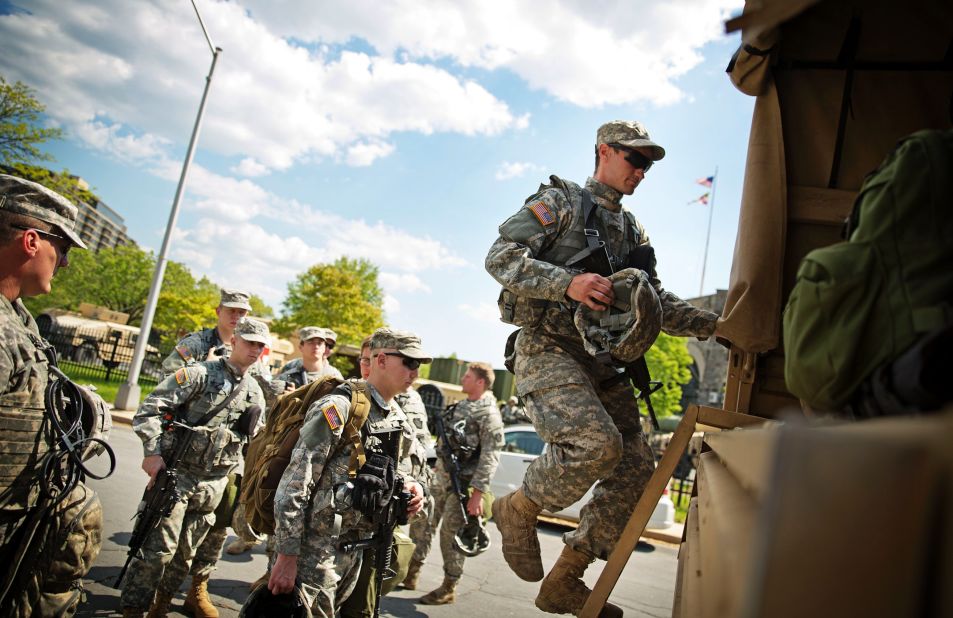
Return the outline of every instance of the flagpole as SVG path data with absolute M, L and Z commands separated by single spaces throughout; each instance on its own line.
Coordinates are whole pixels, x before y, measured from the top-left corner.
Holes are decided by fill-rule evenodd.
M 703 296 L 703 291 L 705 278 L 710 237 L 713 213 L 715 202 L 715 193 L 717 182 L 717 177 L 718 169 L 716 165 L 714 176 L 712 178 L 712 183 L 710 195 L 711 196 L 708 204 L 709 208 L 709 216 L 706 236 L 706 240 L 703 259 L 703 264 L 699 292 L 699 297 Z

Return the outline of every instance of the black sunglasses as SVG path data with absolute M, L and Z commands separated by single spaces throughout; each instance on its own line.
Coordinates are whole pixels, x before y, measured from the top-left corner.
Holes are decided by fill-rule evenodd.
M 72 240 L 62 235 L 57 234 L 41 230 L 34 227 L 15 225 L 10 225 L 15 229 L 26 231 L 33 230 L 38 234 L 45 237 L 58 239 L 66 242 L 66 246 L 58 249 L 60 249 L 61 254 L 65 257 L 69 252 L 72 247 Z
M 414 370 L 418 369 L 421 365 L 421 361 L 417 359 L 410 358 L 399 353 L 393 352 L 384 352 L 383 355 L 388 356 L 392 356 L 401 358 L 404 365 L 407 369 Z
M 624 152 L 626 161 L 636 169 L 642 169 L 645 173 L 652 167 L 653 161 L 640 152 L 620 144 L 608 144 L 615 149 Z

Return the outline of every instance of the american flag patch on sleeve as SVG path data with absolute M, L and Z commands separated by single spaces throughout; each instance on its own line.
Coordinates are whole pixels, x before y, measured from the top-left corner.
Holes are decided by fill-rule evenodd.
M 549 225 L 555 222 L 555 218 L 544 202 L 540 201 L 529 206 L 530 209 L 544 227 Z
M 323 408 L 322 412 L 331 429 L 335 430 L 342 426 L 343 423 L 340 415 L 336 407 L 332 402 Z

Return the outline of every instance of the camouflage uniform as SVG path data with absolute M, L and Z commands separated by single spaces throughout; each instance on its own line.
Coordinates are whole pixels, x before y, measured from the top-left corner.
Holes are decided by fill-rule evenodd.
M 461 421 L 465 423 L 463 431 L 465 446 L 473 450 L 468 454 L 457 452 L 461 469 L 461 483 L 479 490 L 486 494 L 490 494 L 490 484 L 500 460 L 500 452 L 504 444 L 503 425 L 501 416 L 493 393 L 488 391 L 476 401 L 464 400 L 448 408 L 443 414 L 444 426 L 449 433 L 455 424 Z M 466 523 L 459 508 L 458 497 L 453 491 L 449 474 L 443 459 L 439 457 L 430 487 L 435 506 L 433 515 L 428 522 L 415 521 L 409 533 L 416 544 L 413 560 L 423 562 L 429 552 L 434 532 L 440 526 L 440 543 L 445 575 L 458 580 L 462 574 L 465 556 L 453 547 L 453 538 L 458 529 Z M 441 451 L 452 446 L 440 442 L 439 447 Z
M 303 366 L 303 362 L 301 358 L 297 358 L 290 361 L 281 368 L 280 373 L 274 378 L 274 382 L 292 383 L 296 389 L 300 387 L 327 376 L 331 376 L 343 381 L 343 376 L 340 371 L 329 363 L 325 362 L 324 367 L 318 372 L 307 372 Z
M 428 486 L 432 473 L 427 461 L 427 453 L 433 442 L 427 423 L 427 412 L 421 397 L 414 388 L 408 390 L 395 396 L 394 401 L 398 404 L 412 426 L 417 439 L 411 453 L 413 477 L 424 487 Z M 376 569 L 374 565 L 374 552 L 369 550 L 365 554 L 358 579 L 353 591 L 344 602 L 340 611 L 341 618 L 364 618 L 372 616 L 378 592 L 376 588 Z M 421 509 L 413 517 L 410 523 L 412 532 L 414 525 L 427 527 L 428 518 L 432 515 L 434 508 L 433 496 L 427 495 Z
M 0 456 L 0 557 L 9 577 L 17 577 L 18 584 L 0 610 L 3 615 L 71 615 L 81 596 L 82 580 L 100 551 L 102 531 L 102 507 L 98 497 L 80 482 L 57 510 L 45 543 L 38 537 L 40 555 L 26 555 L 21 571 L 11 572 L 26 519 L 38 502 L 40 485 L 45 481 L 42 469 L 49 446 L 43 430 L 45 414 L 45 391 L 49 378 L 48 360 L 42 350 L 48 346 L 40 337 L 34 320 L 19 299 L 12 302 L 0 294 L 0 429 L 4 454 Z M 68 544 L 63 544 L 59 538 L 65 525 L 72 529 Z
M 616 375 L 616 369 L 600 363 L 586 352 L 571 315 L 576 304 L 565 295 L 574 274 L 563 266 L 578 248 L 581 216 L 581 187 L 565 182 L 569 195 L 560 186 L 545 186 L 499 227 L 500 236 L 490 248 L 485 264 L 489 273 L 523 303 L 523 328 L 515 341 L 517 389 L 540 436 L 551 447 L 529 466 L 522 485 L 524 495 L 543 508 L 555 512 L 579 500 L 595 482 L 592 500 L 582 510 L 579 528 L 563 536 L 567 546 L 591 556 L 607 558 L 654 469 L 654 457 L 639 424 L 638 408 L 630 385 L 620 382 L 604 387 L 604 381 Z M 650 244 L 643 226 L 620 205 L 622 193 L 590 177 L 585 185 L 596 208 L 595 224 L 613 256 L 627 256 L 638 245 Z M 662 330 L 674 336 L 712 336 L 717 315 L 698 309 L 662 288 L 652 267 L 650 277 L 663 309 Z
M 183 498 L 148 536 L 143 547 L 143 560 L 132 560 L 122 591 L 121 602 L 123 607 L 148 609 L 155 593 L 173 595 L 187 574 L 195 552 L 214 522 L 214 512 L 221 499 L 228 480 L 227 475 L 240 463 L 242 447 L 249 439 L 237 431 L 235 425 L 245 410 L 254 405 L 264 408 L 265 401 L 257 382 L 248 376 L 240 376 L 226 360 L 220 359 L 189 364 L 164 379 L 141 405 L 133 420 L 133 428 L 142 440 L 145 456 L 170 453 L 183 430 L 165 431 L 162 417 L 171 411 L 182 422 L 193 425 L 215 407 L 223 403 L 232 391 L 244 383 L 244 391 L 194 433 L 191 444 L 178 467 L 178 482 Z M 192 575 L 208 575 L 214 563 L 201 572 Z M 263 421 L 259 418 L 258 425 L 251 433 L 255 433 Z
M 162 363 L 162 369 L 165 375 L 170 375 L 180 368 L 193 363 L 205 360 L 213 349 L 224 346 L 223 358 L 227 358 L 231 351 L 230 343 L 223 343 L 216 327 L 211 327 L 189 334 L 178 342 L 175 349 Z M 221 556 L 228 535 L 228 527 L 232 522 L 218 522 L 208 533 L 196 552 L 192 564 L 191 576 L 211 573 Z M 273 406 L 278 396 L 284 392 L 283 384 L 272 380 L 265 364 L 260 360 L 248 369 L 248 374 L 255 378 L 265 398 L 265 407 L 269 408 Z M 257 540 L 257 536 L 247 525 L 240 514 L 234 519 L 239 526 L 236 531 L 242 539 L 248 541 Z
M 335 503 L 335 488 L 349 481 L 348 468 L 353 446 L 340 438 L 350 413 L 352 381 L 348 381 L 312 405 L 306 415 L 299 439 L 277 490 L 275 501 L 275 549 L 281 554 L 298 556 L 297 575 L 315 616 L 330 618 L 354 588 L 360 570 L 361 552 L 342 552 L 337 549 L 342 542 L 370 539 L 375 529 L 369 519 L 347 505 Z M 408 480 L 413 480 L 411 454 L 416 447 L 413 428 L 397 404 L 391 403 L 389 407 L 374 387 L 366 383 L 371 406 L 362 434 L 365 449 L 372 449 L 374 441 L 381 442 L 374 434 L 392 431 L 399 432 L 398 472 Z

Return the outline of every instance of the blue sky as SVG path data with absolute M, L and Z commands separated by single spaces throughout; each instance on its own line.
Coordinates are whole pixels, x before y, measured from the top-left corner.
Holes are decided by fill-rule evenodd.
M 497 2 L 248 0 L 239 2 L 196 0 L 214 43 L 224 49 L 214 77 L 204 124 L 170 255 L 222 285 L 249 289 L 280 311 L 287 283 L 310 265 L 345 255 L 370 259 L 380 268 L 388 324 L 419 332 L 432 353 L 502 364 L 502 347 L 510 328 L 498 322 L 495 306 L 499 286 L 483 270 L 483 260 L 499 226 L 552 173 L 581 183 L 592 171 L 595 130 L 606 120 L 639 119 L 668 153 L 625 204 L 645 225 L 659 257 L 659 273 L 666 288 L 686 298 L 698 295 L 708 210 L 692 201 L 707 190 L 694 182 L 719 170 L 704 293 L 728 286 L 753 100 L 734 90 L 723 70 L 740 39 L 722 34 L 724 18 L 740 10 L 738 0 Z M 108 204 L 125 217 L 131 236 L 144 248 L 159 248 L 211 57 L 188 0 L 158 2 L 0 1 L 0 75 L 29 84 L 47 106 L 48 121 L 63 128 L 68 138 L 50 146 L 56 164 L 85 178 Z

